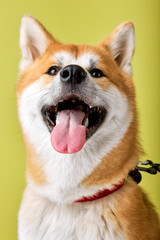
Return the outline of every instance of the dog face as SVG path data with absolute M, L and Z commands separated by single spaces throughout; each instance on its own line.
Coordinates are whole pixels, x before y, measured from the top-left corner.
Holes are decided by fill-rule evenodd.
M 21 73 L 17 85 L 18 107 L 20 120 L 28 154 L 27 167 L 28 179 L 36 185 L 41 185 L 40 187 L 50 198 L 55 200 L 63 198 L 70 200 L 80 196 L 81 192 L 85 191 L 90 193 L 94 192 L 96 188 L 103 187 L 107 184 L 111 184 L 120 179 L 127 173 L 129 167 L 133 166 L 137 157 L 136 140 L 136 115 L 133 84 L 131 78 L 131 60 L 134 49 L 134 31 L 133 24 L 129 22 L 124 23 L 115 29 L 113 33 L 96 46 L 65 44 L 60 43 L 51 36 L 39 22 L 30 16 L 24 16 L 22 22 L 20 36 L 20 45 L 22 53 L 22 58 L 20 64 L 20 69 Z M 54 189 L 54 196 L 48 192 L 51 187 Z M 127 158 L 129 155 L 133 159 L 128 163 Z M 77 188 L 79 188 L 78 193 L 75 193 Z M 66 197 L 69 191 L 70 197 Z

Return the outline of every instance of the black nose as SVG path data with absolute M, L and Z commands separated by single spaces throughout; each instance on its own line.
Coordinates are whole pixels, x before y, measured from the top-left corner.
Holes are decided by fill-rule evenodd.
M 67 66 L 61 70 L 60 75 L 61 81 L 64 83 L 78 84 L 82 82 L 86 78 L 87 74 L 85 70 L 81 67 L 77 65 L 69 65 Z

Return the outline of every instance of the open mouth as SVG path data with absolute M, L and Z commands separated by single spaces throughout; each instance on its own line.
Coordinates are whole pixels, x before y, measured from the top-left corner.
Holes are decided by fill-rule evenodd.
M 74 95 L 71 95 L 64 99 L 60 100 L 56 106 L 44 106 L 42 109 L 42 115 L 45 122 L 50 132 L 54 135 L 53 133 L 57 131 L 56 136 L 54 140 L 57 141 L 57 140 L 60 136 L 58 135 L 62 135 L 63 138 L 71 139 L 72 144 L 76 145 L 75 142 L 76 140 L 81 142 L 81 139 L 77 139 L 77 135 L 79 135 L 83 138 L 85 134 L 85 140 L 92 136 L 99 127 L 103 122 L 106 114 L 106 110 L 104 107 L 98 106 L 90 106 L 80 98 Z M 57 149 L 59 152 L 68 153 L 68 150 L 64 150 Z M 64 140 L 61 138 L 60 142 L 61 141 L 62 148 L 64 148 L 63 144 Z M 83 132 L 83 136 L 81 136 L 82 128 L 85 129 L 85 133 L 84 133 Z M 65 145 L 68 144 L 69 143 L 65 143 Z M 65 130 L 68 129 L 69 127 L 69 130 Z M 66 145 L 65 149 L 67 148 Z M 76 128 L 76 130 L 73 129 Z

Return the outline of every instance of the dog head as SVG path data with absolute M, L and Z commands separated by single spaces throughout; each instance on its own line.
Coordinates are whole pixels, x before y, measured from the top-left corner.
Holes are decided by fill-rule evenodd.
M 96 189 L 102 188 L 107 185 L 111 185 L 125 177 L 130 168 L 135 166 L 139 152 L 137 145 L 137 121 L 135 105 L 135 96 L 133 83 L 131 77 L 132 72 L 131 67 L 131 61 L 134 50 L 134 28 L 133 23 L 129 22 L 123 23 L 115 29 L 112 33 L 96 46 L 63 44 L 58 41 L 36 20 L 28 15 L 23 17 L 20 32 L 20 46 L 22 54 L 22 58 L 20 64 L 20 75 L 17 85 L 18 108 L 19 116 L 26 145 L 28 158 L 27 163 L 27 171 L 28 181 L 37 186 L 51 198 L 55 200 L 60 199 L 74 199 L 86 191 L 91 194 Z M 52 187 L 54 194 L 49 193 Z

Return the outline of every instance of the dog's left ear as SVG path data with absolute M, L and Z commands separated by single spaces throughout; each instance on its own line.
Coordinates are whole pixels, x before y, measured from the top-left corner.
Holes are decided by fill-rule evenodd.
M 20 32 L 20 45 L 22 57 L 20 64 L 20 69 L 21 73 L 23 71 L 33 63 L 37 58 L 43 54 L 49 45 L 51 41 L 56 41 L 52 36 L 44 27 L 40 22 L 31 16 L 29 15 L 25 15 L 22 19 L 21 23 Z
M 123 70 L 125 72 L 130 75 L 132 74 L 131 63 L 132 57 L 134 52 L 135 42 L 134 26 L 132 22 L 128 21 L 129 22 L 125 22 L 118 26 L 107 38 L 103 40 L 100 44 L 101 45 L 105 47 L 109 47 L 110 50 L 113 57 L 115 61 Z

